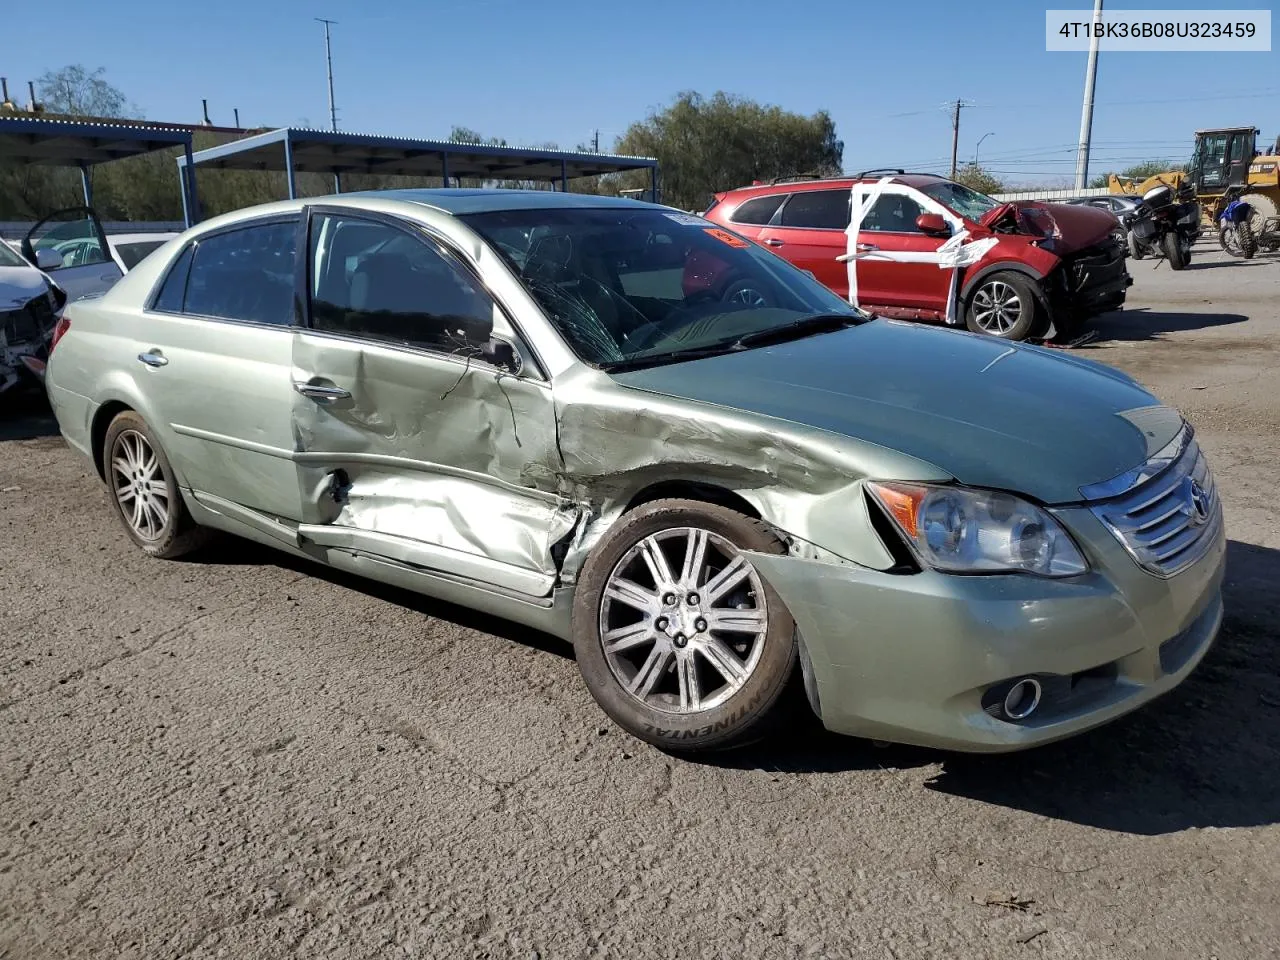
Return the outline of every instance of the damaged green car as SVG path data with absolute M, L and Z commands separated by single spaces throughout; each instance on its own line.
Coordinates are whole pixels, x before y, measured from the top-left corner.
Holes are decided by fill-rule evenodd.
M 866 317 L 779 257 L 708 221 L 653 204 L 559 193 L 449 189 L 352 194 L 252 208 L 199 224 L 148 258 L 100 299 L 72 304 L 57 328 L 46 383 L 64 437 L 96 466 L 128 535 L 147 553 L 169 559 L 195 549 L 216 528 L 345 570 L 497 614 L 572 641 L 587 688 L 616 723 L 652 744 L 683 750 L 728 748 L 762 736 L 793 683 L 831 731 L 960 750 L 1007 751 L 1062 738 L 1118 717 L 1177 685 L 1195 668 L 1219 629 L 1225 545 L 1221 503 L 1190 426 L 1128 377 L 1100 365 L 1001 340 Z

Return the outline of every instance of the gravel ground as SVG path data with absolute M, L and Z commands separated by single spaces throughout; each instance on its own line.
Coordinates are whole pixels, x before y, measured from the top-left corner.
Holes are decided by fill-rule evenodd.
M 130 547 L 108 510 L 103 488 L 34 411 L 0 425 L 0 586 L 0 958 L 551 957 L 1267 957 L 1280 944 L 1280 655 L 1276 654 L 1280 529 L 1270 495 L 1280 484 L 1280 257 L 1232 264 L 1204 245 L 1185 273 L 1136 262 L 1128 312 L 1101 321 L 1102 340 L 1079 352 L 1131 371 L 1196 423 L 1225 497 L 1230 543 L 1227 622 L 1219 644 L 1185 686 L 1135 716 L 1073 741 L 1014 756 L 977 758 L 867 744 L 797 727 L 786 739 L 712 761 L 676 760 L 622 734 L 593 706 L 564 644 L 492 618 L 302 564 L 250 544 L 231 540 L 194 562 L 151 562 Z

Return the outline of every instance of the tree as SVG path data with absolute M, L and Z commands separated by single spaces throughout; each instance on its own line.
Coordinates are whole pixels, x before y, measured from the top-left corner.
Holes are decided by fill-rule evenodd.
M 715 192 L 748 184 L 753 180 L 809 174 L 832 175 L 841 171 L 843 144 L 836 136 L 834 121 L 825 110 L 807 117 L 720 91 L 708 98 L 692 91 L 679 94 L 669 106 L 630 126 L 616 144 L 618 153 L 654 157 L 660 162 L 662 202 L 686 209 L 704 209 Z M 618 186 L 649 187 L 647 170 L 619 176 Z
M 975 162 L 969 162 L 959 170 L 956 176 L 956 181 L 981 193 L 988 194 L 1002 193 L 1006 191 L 1004 183 L 989 173 L 980 165 Z
M 81 65 L 70 65 L 55 71 L 46 72 L 36 82 L 38 93 L 47 113 L 53 113 L 81 117 L 116 118 L 141 118 L 141 111 L 127 99 L 122 92 L 104 79 L 105 68 L 100 67 L 91 72 Z

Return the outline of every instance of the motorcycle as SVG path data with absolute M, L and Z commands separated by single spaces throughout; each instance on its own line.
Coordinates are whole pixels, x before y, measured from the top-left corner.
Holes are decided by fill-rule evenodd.
M 1137 260 L 1149 255 L 1166 258 L 1173 270 L 1181 270 L 1190 262 L 1192 246 L 1200 234 L 1200 206 L 1189 183 L 1184 182 L 1177 193 L 1168 185 L 1160 185 L 1146 192 L 1130 220 L 1128 240 L 1131 255 Z
M 1225 204 L 1217 219 L 1219 231 L 1219 241 L 1223 250 L 1242 259 L 1252 259 L 1258 250 L 1258 239 L 1254 236 L 1252 224 L 1253 206 L 1242 198 L 1243 190 L 1242 186 L 1230 186 L 1224 197 Z

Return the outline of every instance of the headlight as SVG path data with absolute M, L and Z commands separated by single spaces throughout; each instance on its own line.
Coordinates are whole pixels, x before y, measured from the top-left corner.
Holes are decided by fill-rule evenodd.
M 923 563 L 937 570 L 955 573 L 1023 572 L 1046 577 L 1068 577 L 1087 572 L 1088 564 L 1066 531 L 1044 510 L 1010 494 L 951 486 L 869 482 L 868 489 L 891 517 Z

